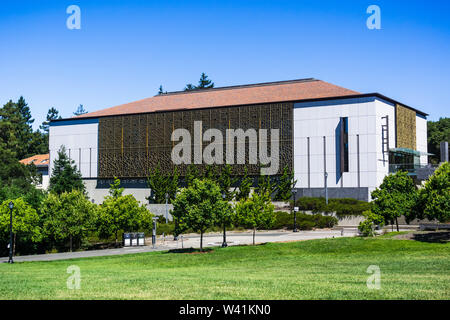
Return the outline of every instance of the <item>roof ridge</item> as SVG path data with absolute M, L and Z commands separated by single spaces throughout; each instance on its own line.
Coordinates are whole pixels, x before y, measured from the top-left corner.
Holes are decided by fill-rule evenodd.
M 243 88 L 259 87 L 276 85 L 280 85 L 292 83 L 310 82 L 315 81 L 322 81 L 314 78 L 304 78 L 302 79 L 297 79 L 277 81 L 267 82 L 248 84 L 228 86 L 209 88 L 189 90 L 190 91 L 181 90 L 183 91 L 175 91 L 158 94 L 152 97 L 159 97 L 164 96 L 184 94 L 201 93 L 212 91 L 229 90 Z

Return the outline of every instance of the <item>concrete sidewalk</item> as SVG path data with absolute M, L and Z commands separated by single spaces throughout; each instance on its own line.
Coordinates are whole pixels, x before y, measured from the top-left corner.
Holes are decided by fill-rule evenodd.
M 174 241 L 172 236 L 163 238 L 159 236 L 155 249 L 151 245 L 151 238 L 146 238 L 146 246 L 138 247 L 127 247 L 112 249 L 96 250 L 72 252 L 47 254 L 20 256 L 14 257 L 14 262 L 39 261 L 50 261 L 71 259 L 106 256 L 169 250 L 173 249 L 190 248 L 200 248 L 200 235 L 196 234 L 187 234 L 179 237 L 179 241 Z M 327 238 L 348 237 L 357 235 L 357 228 L 345 228 L 343 236 L 340 230 L 325 229 L 310 231 L 300 231 L 296 233 L 284 230 L 260 231 L 256 232 L 255 243 L 296 241 Z M 227 233 L 227 242 L 229 246 L 252 244 L 252 231 L 241 232 L 231 231 Z M 203 236 L 203 247 L 221 246 L 223 238 L 222 233 L 210 233 Z M 0 263 L 8 261 L 8 257 L 0 257 Z

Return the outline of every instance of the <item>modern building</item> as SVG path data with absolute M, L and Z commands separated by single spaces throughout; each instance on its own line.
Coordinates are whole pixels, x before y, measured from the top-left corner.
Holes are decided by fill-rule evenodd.
M 97 202 L 101 202 L 113 177 L 120 177 L 127 193 L 133 193 L 137 199 L 145 203 L 149 193 L 146 181 L 149 169 L 159 164 L 163 172 L 171 174 L 176 166 L 183 177 L 189 163 L 174 163 L 172 153 L 180 141 L 171 137 L 176 128 L 194 135 L 200 130 L 203 138 L 188 144 L 189 152 L 182 154 L 201 168 L 206 165 L 203 158 L 196 157 L 196 151 L 206 152 L 213 139 L 205 135 L 209 129 L 216 129 L 227 138 L 232 130 L 241 129 L 246 132 L 253 128 L 258 133 L 259 143 L 252 143 L 250 133 L 242 144 L 246 147 L 239 150 L 239 142 L 232 146 L 233 174 L 242 175 L 246 167 L 250 175 L 258 175 L 260 171 L 260 162 L 263 157 L 261 146 L 262 133 L 267 132 L 268 153 L 275 145 L 275 137 L 279 148 L 279 163 L 274 174 L 280 174 L 285 166 L 294 171 L 300 196 L 324 196 L 326 185 L 329 197 L 350 197 L 370 201 L 370 192 L 379 185 L 388 173 L 400 169 L 408 169 L 413 176 L 415 168 L 427 164 L 427 114 L 378 93 L 361 93 L 311 78 L 306 79 L 224 87 L 184 92 L 172 92 L 67 119 L 52 121 L 50 125 L 50 171 L 60 148 L 63 144 L 81 172 L 90 196 Z M 229 140 L 224 138 L 215 144 L 223 144 L 223 148 L 219 148 L 220 158 L 229 160 L 226 155 Z M 236 159 L 244 151 L 244 163 Z
M 19 162 L 26 165 L 35 165 L 38 173 L 39 175 L 39 180 L 36 186 L 37 188 L 46 190 L 49 186 L 50 177 L 49 174 L 49 154 L 42 154 L 38 155 L 35 155 L 31 157 L 24 159 L 20 160 Z

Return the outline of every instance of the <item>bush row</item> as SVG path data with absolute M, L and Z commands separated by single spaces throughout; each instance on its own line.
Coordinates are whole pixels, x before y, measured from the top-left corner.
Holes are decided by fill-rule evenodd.
M 326 213 L 336 212 L 336 215 L 340 217 L 351 216 L 359 216 L 364 214 L 362 213 L 370 209 L 370 203 L 367 202 L 349 198 L 335 199 L 330 199 L 327 206 L 325 198 L 321 197 L 317 198 L 313 197 L 304 197 L 297 200 L 295 205 L 301 210 L 307 211 L 312 211 L 313 213 L 317 213 L 321 212 Z

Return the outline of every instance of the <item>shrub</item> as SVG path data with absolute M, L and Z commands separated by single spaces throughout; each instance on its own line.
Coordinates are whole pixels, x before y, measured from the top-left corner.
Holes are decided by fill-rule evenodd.
M 338 221 L 335 217 L 329 216 L 324 216 L 321 214 L 314 214 L 312 215 L 300 212 L 297 215 L 297 228 L 304 230 L 309 230 L 313 228 L 331 228 L 336 225 Z M 274 224 L 271 229 L 283 229 L 281 228 L 293 229 L 293 223 L 294 215 L 288 212 L 279 211 L 275 213 L 275 220 Z
M 370 210 L 370 203 L 350 198 L 333 199 L 329 199 L 329 203 L 327 206 L 325 198 L 322 197 L 318 198 L 308 197 L 304 197 L 296 200 L 296 205 L 301 210 L 307 211 L 305 210 L 311 211 L 314 213 L 322 212 L 325 213 L 336 212 L 337 217 L 354 216 L 358 216 L 362 215 L 364 211 Z
M 374 230 L 376 225 L 382 226 L 384 224 L 384 220 L 382 216 L 376 214 L 369 210 L 365 211 L 363 215 L 367 218 L 359 224 L 358 229 L 363 237 L 371 237 L 375 235 Z

